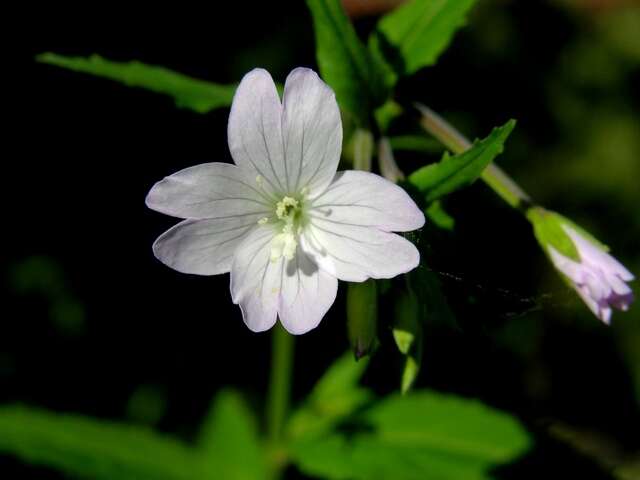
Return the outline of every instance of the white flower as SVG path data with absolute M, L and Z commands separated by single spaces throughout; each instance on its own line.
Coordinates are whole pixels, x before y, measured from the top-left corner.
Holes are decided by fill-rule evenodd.
M 593 313 L 602 321 L 609 324 L 613 308 L 626 311 L 633 301 L 633 293 L 629 286 L 625 283 L 634 279 L 633 275 L 621 264 L 614 258 L 568 225 L 563 223 L 562 227 L 570 238 L 577 250 L 581 261 L 577 262 L 561 254 L 552 246 L 548 246 L 550 257 L 556 268 L 570 280 L 574 288 Z
M 413 269 L 419 264 L 419 253 L 412 243 L 394 233 L 414 230 L 424 225 L 424 216 L 403 189 L 374 174 L 357 171 L 336 172 L 342 146 L 342 124 L 334 93 L 312 70 L 299 68 L 292 71 L 286 81 L 282 103 L 268 71 L 256 68 L 244 77 L 235 94 L 228 123 L 228 143 L 235 164 L 209 163 L 187 168 L 155 184 L 145 201 L 149 207 L 160 212 L 185 219 L 159 237 L 153 247 L 156 258 L 180 272 L 205 275 L 231 273 L 231 293 L 233 301 L 240 306 L 245 323 L 253 332 L 270 329 L 279 317 L 284 327 L 293 334 L 301 334 L 317 326 L 336 298 L 338 279 L 359 282 L 372 278 L 390 278 Z

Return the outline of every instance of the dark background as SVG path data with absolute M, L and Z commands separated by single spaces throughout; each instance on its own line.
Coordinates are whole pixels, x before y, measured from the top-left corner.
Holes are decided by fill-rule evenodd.
M 171 271 L 153 258 L 150 244 L 175 221 L 146 209 L 143 199 L 153 182 L 184 167 L 208 161 L 231 161 L 226 144 L 226 108 L 204 115 L 177 109 L 170 98 L 34 62 L 34 55 L 47 51 L 70 55 L 99 54 L 111 60 L 136 59 L 223 84 L 237 81 L 249 69 L 262 65 L 280 82 L 295 65 L 315 67 L 313 30 L 303 1 L 269 5 L 235 2 L 214 11 L 187 7 L 164 11 L 95 5 L 85 10 L 60 7 L 19 11 L 14 65 L 8 73 L 6 143 L 1 199 L 5 206 L 0 298 L 0 400 L 145 424 L 192 439 L 215 391 L 228 384 L 242 389 L 256 409 L 262 410 L 269 370 L 269 335 L 249 332 L 229 297 L 228 276 L 196 277 Z M 538 478 L 566 473 L 572 478 L 608 478 L 607 467 L 640 451 L 640 313 L 636 304 L 629 314 L 615 314 L 611 329 L 599 323 L 557 277 L 537 246 L 526 221 L 479 183 L 447 199 L 446 206 L 457 220 L 454 233 L 425 229 L 425 265 L 436 271 L 457 321 L 453 324 L 430 319 L 425 334 L 425 357 L 418 385 L 477 398 L 518 415 L 538 435 L 538 447 L 525 458 L 501 472 L 506 478 Z M 439 64 L 401 82 L 397 93 L 400 102 L 422 101 L 441 112 L 470 137 L 483 136 L 512 117 L 519 123 L 499 162 L 542 204 L 568 215 L 611 246 L 614 254 L 636 274 L 640 273 L 640 91 L 640 13 L 621 2 L 547 2 L 482 1 Z M 317 330 L 296 339 L 294 399 L 300 399 L 333 359 L 348 348 L 344 314 L 345 284 L 341 284 L 337 301 Z M 384 318 L 379 330 L 382 343 L 365 381 L 382 394 L 398 388 L 400 366 Z M 0 456 L 0 478 L 61 478 L 53 472 L 26 466 L 9 457 Z M 407 171 L 435 158 L 397 153 L 397 160 Z M 393 124 L 391 134 L 419 132 L 410 113 Z M 577 434 L 578 454 L 553 434 L 559 426 Z M 365 15 L 355 20 L 363 36 L 373 27 L 376 18 Z

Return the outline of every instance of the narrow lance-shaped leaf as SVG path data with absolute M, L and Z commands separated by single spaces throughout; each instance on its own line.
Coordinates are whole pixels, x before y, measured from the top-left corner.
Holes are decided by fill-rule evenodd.
M 210 413 L 206 419 L 201 432 L 198 445 L 208 474 L 207 478 L 223 478 L 227 480 L 258 480 L 268 478 L 264 451 L 259 439 L 256 421 L 253 414 L 237 392 L 227 390 L 219 393 L 216 397 Z
M 388 93 L 386 76 L 391 72 L 385 70 L 385 66 L 370 54 L 358 37 L 343 9 L 339 0 L 307 0 L 307 4 L 312 14 L 315 33 L 317 62 L 323 78 L 335 91 L 339 106 L 353 115 L 360 126 L 366 126 L 375 107 L 383 103 Z
M 503 126 L 495 128 L 488 137 L 482 140 L 476 140 L 470 149 L 462 153 L 452 156 L 447 153 L 440 162 L 423 167 L 411 174 L 408 179 L 410 183 L 423 193 L 427 204 L 439 198 L 449 194 L 474 182 L 482 173 L 485 168 L 503 151 L 504 143 L 515 126 L 515 120 L 511 120 Z
M 465 17 L 475 0 L 411 0 L 385 16 L 379 21 L 376 32 L 371 37 L 370 46 L 373 51 L 380 52 L 399 74 L 408 75 L 424 67 L 432 65 L 436 62 L 440 54 L 447 48 L 454 34 L 465 22 Z
M 420 391 L 404 396 L 391 396 L 377 404 L 361 416 L 360 423 L 351 422 L 349 430 L 344 433 L 336 432 L 320 437 L 292 443 L 291 448 L 293 461 L 304 473 L 328 479 L 379 480 L 392 478 L 396 480 L 447 479 L 483 480 L 491 478 L 490 471 L 496 466 L 514 459 L 529 446 L 529 437 L 523 427 L 513 417 L 475 401 L 429 391 Z
M 52 53 L 44 53 L 35 57 L 38 61 L 75 71 L 86 73 L 120 82 L 128 86 L 142 88 L 173 97 L 177 106 L 183 108 L 187 108 L 199 113 L 205 113 L 215 109 L 230 106 L 237 85 L 222 85 L 193 78 L 163 67 L 148 65 L 137 61 L 123 62 L 118 62 L 107 60 L 95 54 L 88 57 L 69 57 Z
M 194 450 L 174 439 L 153 432 L 146 428 L 91 419 L 77 415 L 61 414 L 20 406 L 0 406 L 0 452 L 16 456 L 28 463 L 50 467 L 71 475 L 100 480 L 135 480 L 139 479 L 160 480 L 196 480 L 204 478 L 201 459 Z

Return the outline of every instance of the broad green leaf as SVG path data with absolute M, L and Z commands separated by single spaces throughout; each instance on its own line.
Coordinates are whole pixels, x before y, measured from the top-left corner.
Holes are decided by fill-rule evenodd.
M 455 220 L 443 207 L 441 201 L 437 200 L 432 203 L 425 209 L 425 213 L 431 222 L 439 228 L 446 230 L 453 230 L 455 224 Z
M 343 9 L 339 0 L 306 0 L 312 15 L 315 34 L 317 60 L 322 77 L 334 90 L 340 107 L 354 116 L 360 126 L 367 126 L 374 109 L 385 101 L 388 94 L 387 77 L 390 73 L 383 64 L 371 55 L 361 42 Z
M 0 452 L 15 456 L 27 463 L 49 467 L 71 475 L 100 480 L 136 480 L 140 479 L 157 480 L 196 480 L 204 478 L 201 459 L 194 451 L 175 439 L 156 433 L 146 428 L 98 420 L 71 414 L 60 414 L 22 406 L 2 406 L 0 410 Z
M 349 283 L 347 290 L 347 326 L 349 339 L 356 358 L 359 359 L 370 353 L 375 346 L 377 331 L 377 290 L 375 280 L 370 279 L 366 281 L 358 283 Z
M 356 361 L 352 353 L 348 352 L 335 362 L 325 373 L 315 386 L 300 408 L 293 413 L 288 425 L 288 433 L 291 438 L 296 439 L 313 438 L 328 431 L 336 424 L 372 399 L 372 394 L 367 390 L 357 385 L 368 364 L 367 358 Z
M 372 50 L 381 53 L 400 75 L 408 75 L 424 67 L 435 64 L 440 54 L 447 48 L 454 34 L 465 22 L 465 17 L 476 0 L 411 0 L 388 14 L 379 21 L 376 32 L 371 36 L 370 45 Z
M 36 57 L 37 61 L 79 72 L 86 73 L 120 82 L 128 86 L 142 88 L 173 97 L 178 107 L 191 109 L 199 113 L 205 113 L 218 108 L 230 106 L 236 89 L 236 85 L 223 85 L 192 78 L 163 67 L 148 65 L 137 61 L 123 62 L 116 62 L 105 59 L 95 54 L 88 57 L 69 57 L 51 53 L 43 53 Z
M 258 480 L 268 478 L 264 452 L 260 443 L 256 421 L 253 414 L 237 392 L 227 390 L 219 393 L 216 397 L 212 409 L 205 422 L 199 438 L 198 446 L 203 458 L 208 474 L 208 478 L 222 478 L 230 480 Z
M 489 472 L 493 467 L 513 460 L 524 452 L 529 445 L 529 437 L 519 422 L 507 414 L 488 407 L 476 401 L 428 391 L 422 391 L 403 396 L 392 396 L 375 405 L 360 417 L 361 429 L 352 424 L 347 433 L 336 432 L 291 444 L 292 460 L 305 474 L 331 479 L 378 480 L 394 478 L 394 480 L 453 479 L 477 480 L 490 478 Z
M 489 136 L 482 140 L 476 140 L 470 149 L 462 153 L 452 156 L 446 153 L 440 162 L 423 167 L 409 175 L 409 182 L 422 192 L 428 204 L 439 198 L 449 194 L 472 183 L 481 175 L 483 171 L 503 150 L 504 143 L 515 126 L 515 121 L 511 120 L 503 126 L 493 129 Z

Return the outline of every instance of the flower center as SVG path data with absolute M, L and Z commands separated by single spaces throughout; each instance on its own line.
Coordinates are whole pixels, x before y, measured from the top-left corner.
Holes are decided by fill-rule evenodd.
M 260 226 L 271 222 L 278 232 L 274 237 L 271 244 L 271 250 L 270 259 L 275 262 L 283 256 L 288 260 L 292 260 L 295 255 L 298 243 L 298 237 L 302 230 L 305 219 L 303 204 L 304 202 L 303 198 L 305 192 L 301 192 L 301 198 L 296 198 L 289 196 L 284 196 L 275 206 L 275 217 L 265 217 L 259 220 Z

